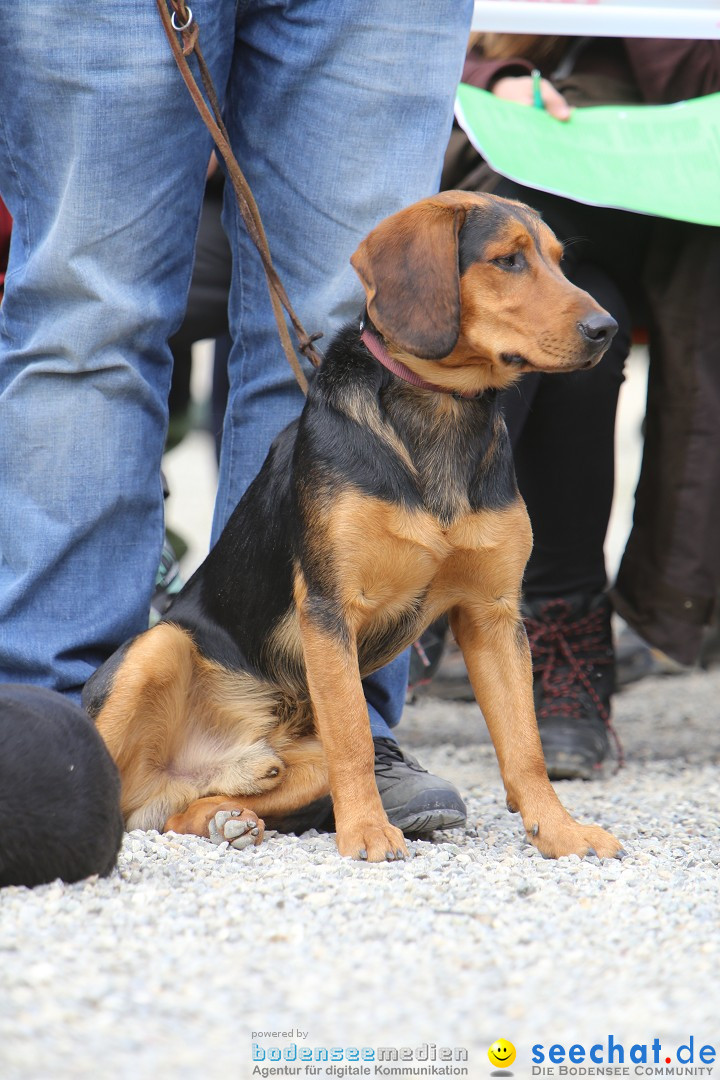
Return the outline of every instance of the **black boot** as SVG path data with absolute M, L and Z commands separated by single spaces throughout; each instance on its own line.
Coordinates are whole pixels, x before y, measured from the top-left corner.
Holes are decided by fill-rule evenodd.
M 609 753 L 609 732 L 611 696 L 615 690 L 614 653 L 610 621 L 611 605 L 605 593 L 594 596 L 577 594 L 565 597 L 525 602 L 523 611 L 533 662 L 535 708 L 548 773 L 551 779 L 592 779 Z
M 420 690 L 430 685 L 439 667 L 444 654 L 448 627 L 447 618 L 444 616 L 429 625 L 418 640 L 414 642 L 411 648 L 408 687 L 408 693 L 411 699 Z

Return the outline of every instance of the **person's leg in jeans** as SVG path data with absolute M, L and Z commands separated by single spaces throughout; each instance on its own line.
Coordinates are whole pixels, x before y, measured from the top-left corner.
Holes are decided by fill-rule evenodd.
M 359 316 L 363 293 L 348 259 L 364 236 L 381 218 L 437 190 L 442 160 L 451 125 L 454 96 L 468 36 L 472 5 L 468 0 L 425 0 L 411 5 L 401 0 L 371 6 L 359 0 L 302 0 L 281 4 L 256 0 L 240 13 L 226 110 L 234 148 L 259 205 L 277 269 L 302 322 L 309 331 L 322 330 L 328 340 L 346 320 Z M 223 436 L 219 488 L 213 532 L 215 538 L 263 460 L 272 439 L 302 408 L 302 398 L 279 345 L 262 272 L 231 200 L 226 202 L 229 236 L 239 252 L 231 293 L 231 333 L 235 344 L 230 360 L 230 395 Z M 372 733 L 393 747 L 390 727 L 400 719 L 407 683 L 407 653 L 365 681 Z M 459 797 L 442 781 L 440 801 L 452 798 L 455 821 L 460 813 Z M 415 787 L 427 775 L 407 766 Z M 435 827 L 444 820 L 438 812 Z
M 154 5 L 89 7 L 80 1 L 19 0 L 8 7 L 0 24 L 0 97 L 0 186 L 15 221 L 5 298 L 0 313 L 0 681 L 39 683 L 77 697 L 88 676 L 118 645 L 147 626 L 149 602 L 163 539 L 163 505 L 159 466 L 166 428 L 170 357 L 165 341 L 182 320 L 210 142 L 178 75 Z M 207 55 L 223 85 L 232 49 L 218 19 L 206 18 L 204 37 Z M 194 5 L 200 18 L 210 9 L 206 0 Z

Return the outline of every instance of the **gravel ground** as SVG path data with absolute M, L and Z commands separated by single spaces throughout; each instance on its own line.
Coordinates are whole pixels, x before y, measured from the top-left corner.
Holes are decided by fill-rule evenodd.
M 531 1046 L 619 1042 L 649 1045 L 658 1037 L 674 1068 L 680 1044 L 720 1044 L 717 1018 L 719 822 L 720 670 L 707 674 L 644 681 L 617 698 L 616 723 L 629 764 L 592 783 L 559 783 L 560 797 L 576 816 L 603 824 L 621 838 L 629 854 L 623 861 L 543 860 L 524 840 L 518 819 L 506 813 L 495 757 L 476 707 L 428 699 L 406 711 L 401 738 L 428 768 L 455 781 L 467 797 L 468 827 L 410 845 L 415 858 L 405 863 L 367 866 L 339 859 L 329 835 L 269 836 L 261 848 L 237 853 L 195 838 L 136 833 L 126 836 L 116 872 L 107 880 L 0 891 L 0 1080 L 185 1080 L 244 1080 L 255 1075 L 335 1076 L 362 1065 L 308 1066 L 270 1060 L 269 1048 L 428 1048 L 426 1057 L 378 1075 L 409 1076 L 402 1068 L 444 1067 L 431 1047 L 467 1050 L 467 1061 L 454 1064 L 471 1080 L 493 1075 L 486 1051 L 500 1037 L 516 1046 L 515 1077 L 531 1076 Z M 190 542 L 186 576 L 205 553 L 215 486 L 210 438 L 196 431 L 165 459 L 172 493 L 167 516 Z M 621 397 L 618 444 L 621 465 L 607 557 L 612 572 L 627 537 L 637 465 L 646 360 L 631 361 Z M 266 1061 L 253 1063 L 253 1042 L 266 1049 Z M 208 357 L 201 356 L 196 374 L 207 383 Z
M 408 709 L 403 740 L 428 767 L 454 780 L 468 797 L 468 827 L 411 844 L 414 858 L 404 864 L 362 865 L 339 859 L 330 835 L 270 836 L 260 849 L 238 852 L 199 839 L 136 832 L 126 836 L 116 872 L 109 879 L 0 892 L 0 1079 L 239 1077 L 264 1075 L 252 1059 L 252 1042 L 269 1047 L 430 1047 L 467 1050 L 466 1077 L 491 1076 L 486 1049 L 498 1038 L 509 1039 L 517 1047 L 516 1076 L 531 1076 L 531 1046 L 616 1041 L 650 1044 L 656 1036 L 675 1064 L 677 1047 L 693 1036 L 696 1046 L 720 1042 L 717 1019 L 719 822 L 720 672 L 644 681 L 617 699 L 617 726 L 629 761 L 626 767 L 595 782 L 558 784 L 562 799 L 575 815 L 602 823 L 624 840 L 628 858 L 601 864 L 597 859 L 546 861 L 524 842 L 517 819 L 506 813 L 492 747 L 474 706 L 428 700 Z M 343 1075 L 320 1065 L 314 1074 L 295 1062 L 298 1071 L 268 1075 Z

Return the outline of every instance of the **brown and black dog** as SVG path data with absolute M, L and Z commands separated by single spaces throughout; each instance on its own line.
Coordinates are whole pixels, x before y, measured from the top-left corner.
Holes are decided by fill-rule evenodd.
M 238 505 L 219 541 L 159 624 L 122 647 L 88 682 L 83 698 L 121 771 L 123 812 L 129 828 L 156 828 L 259 843 L 263 826 L 257 815 L 277 819 L 331 792 L 340 854 L 377 861 L 406 855 L 404 835 L 387 820 L 375 783 L 373 746 L 361 680 L 407 647 L 431 621 L 447 611 L 494 744 L 510 810 L 519 811 L 529 840 L 547 856 L 620 853 L 619 841 L 599 827 L 577 824 L 562 807 L 547 777 L 533 707 L 531 658 L 519 610 L 521 578 L 532 545 L 529 520 L 515 483 L 512 456 L 497 394 L 525 371 L 563 372 L 592 366 L 606 350 L 617 325 L 589 296 L 568 282 L 560 268 L 561 246 L 535 212 L 519 203 L 461 192 L 447 192 L 424 200 L 380 222 L 351 258 L 368 296 L 364 320 L 339 332 L 315 378 L 301 417 L 277 438 L 260 473 Z

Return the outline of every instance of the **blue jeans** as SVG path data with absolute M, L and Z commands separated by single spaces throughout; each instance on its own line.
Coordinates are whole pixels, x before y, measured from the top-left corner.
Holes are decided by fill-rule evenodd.
M 0 313 L 0 680 L 41 683 L 76 696 L 91 673 L 121 642 L 144 629 L 163 537 L 163 503 L 160 480 L 171 366 L 167 340 L 183 320 L 210 141 L 175 67 L 153 0 L 87 6 L 86 0 L 12 0 L 0 21 L 0 190 L 15 220 L 5 300 Z M 379 219 L 436 189 L 471 17 L 472 0 L 192 0 L 204 52 L 222 97 L 234 149 L 258 201 L 277 268 L 302 322 L 329 335 L 361 309 L 361 289 L 347 260 L 363 236 Z M 230 388 L 213 533 L 214 540 L 261 463 L 274 436 L 301 409 L 302 399 L 278 342 L 260 263 L 229 200 L 224 218 L 235 256 L 229 315 L 235 344 L 229 363 Z M 402 657 L 374 677 L 368 689 L 374 733 L 386 734 L 401 712 L 408 659 Z

